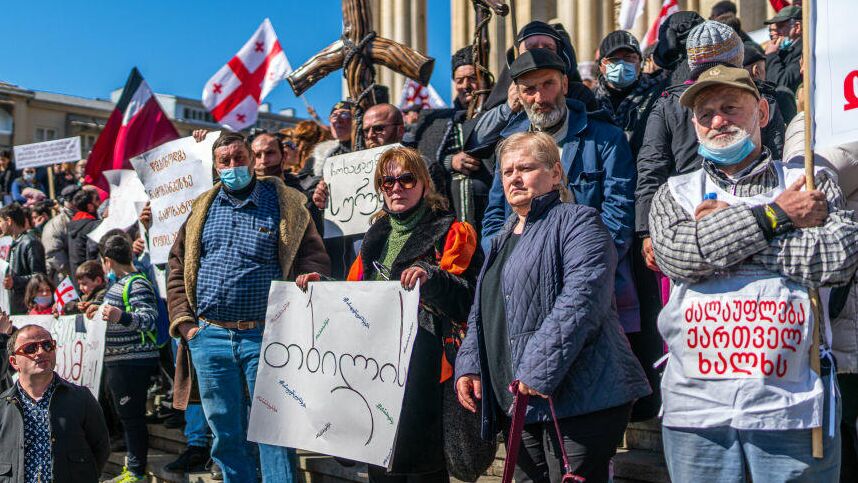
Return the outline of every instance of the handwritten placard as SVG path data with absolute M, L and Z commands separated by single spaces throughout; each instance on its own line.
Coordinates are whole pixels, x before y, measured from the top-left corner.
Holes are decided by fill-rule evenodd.
M 16 169 L 32 168 L 52 165 L 69 162 L 78 162 L 81 158 L 81 144 L 79 135 L 74 137 L 16 146 L 13 147 L 15 166 Z
M 49 331 L 57 344 L 57 361 L 56 372 L 63 378 L 77 385 L 87 387 L 97 399 L 102 375 L 105 344 L 106 321 L 88 319 L 82 315 L 72 315 L 55 318 L 49 314 L 39 316 L 11 316 L 13 325 L 18 328 L 28 325 L 37 325 Z
M 249 440 L 328 454 L 387 467 L 390 461 L 399 419 L 413 343 L 416 336 L 419 289 L 405 291 L 398 282 L 321 282 L 311 284 L 307 292 L 303 292 L 291 282 L 272 282 L 248 433 Z
M 383 198 L 375 191 L 373 178 L 378 159 L 383 152 L 402 145 L 393 144 L 332 157 L 326 160 L 323 170 L 323 177 L 329 188 L 329 194 L 325 214 L 325 238 L 337 237 L 365 233 L 370 225 L 370 217 L 383 207 Z

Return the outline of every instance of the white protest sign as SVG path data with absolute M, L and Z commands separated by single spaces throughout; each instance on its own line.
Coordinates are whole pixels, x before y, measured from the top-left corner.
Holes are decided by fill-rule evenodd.
M 81 160 L 81 148 L 80 137 L 67 138 L 23 145 L 14 146 L 14 160 L 16 169 L 32 168 L 52 165 L 69 162 L 76 162 Z
M 369 227 L 371 215 L 382 208 L 383 202 L 381 195 L 375 192 L 373 175 L 379 156 L 390 148 L 402 146 L 399 143 L 331 157 L 326 160 L 323 169 L 323 177 L 329 188 L 329 194 L 325 214 L 325 238 L 337 237 L 365 233 Z
M 0 237 L 0 259 L 8 261 L 13 241 L 12 237 L 7 235 Z
M 190 213 L 193 201 L 200 195 L 212 187 L 212 144 L 221 135 L 219 131 L 209 133 L 203 141 L 198 143 L 193 137 L 186 137 L 166 143 L 131 159 L 130 162 L 136 171 L 151 202 L 152 224 L 149 229 L 150 255 L 152 263 L 157 264 L 166 263 L 174 240 L 181 226 Z
M 810 4 L 816 6 L 815 19 L 812 19 L 811 40 L 814 49 L 813 102 L 815 129 L 815 148 L 829 147 L 851 142 L 858 141 L 858 52 L 855 48 L 854 36 L 846 34 L 854 29 L 854 19 L 858 17 L 858 3 L 854 0 L 819 0 Z
M 102 173 L 110 185 L 110 195 L 108 209 L 108 216 L 101 221 L 98 226 L 87 235 L 92 241 L 98 243 L 106 232 L 115 229 L 126 230 L 138 222 L 139 215 L 148 200 L 142 184 L 134 170 L 107 170 Z
M 86 387 L 91 391 L 94 396 L 98 397 L 101 375 L 103 368 L 103 360 L 105 345 L 106 322 L 101 320 L 91 320 L 82 315 L 62 316 L 56 319 L 50 315 L 41 315 L 37 316 L 11 316 L 13 325 L 18 328 L 31 324 L 41 326 L 50 332 L 57 344 L 57 361 L 56 372 L 64 379 L 75 384 Z
M 252 404 L 248 437 L 251 441 L 303 449 L 383 466 L 389 465 L 398 425 L 413 344 L 417 334 L 417 312 L 420 290 L 405 291 L 399 282 L 326 282 L 312 283 L 305 294 L 292 282 L 275 282 L 271 286 L 261 353 Z
M 11 314 L 11 302 L 9 290 L 8 290 L 0 283 L 0 310 L 7 314 Z M 4 259 L 0 259 L 0 279 L 5 279 L 9 266 L 8 262 Z

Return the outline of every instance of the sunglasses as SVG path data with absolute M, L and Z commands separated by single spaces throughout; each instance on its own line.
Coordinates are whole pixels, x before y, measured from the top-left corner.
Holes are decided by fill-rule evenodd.
M 332 120 L 339 119 L 345 120 L 349 120 L 353 117 L 350 111 L 343 110 L 343 111 L 333 113 L 328 117 Z
M 417 179 L 412 173 L 408 172 L 396 177 L 392 176 L 383 176 L 380 181 L 381 188 L 386 191 L 391 191 L 398 182 L 403 189 L 411 189 L 416 185 Z
M 284 147 L 291 150 L 295 150 L 297 147 L 295 143 L 291 141 L 284 141 L 283 144 Z
M 37 353 L 40 346 L 45 352 L 49 353 L 54 351 L 56 347 L 56 342 L 52 340 L 44 340 L 27 343 L 23 345 L 14 351 L 16 355 L 33 355 Z
M 381 134 L 389 127 L 394 126 L 398 126 L 401 124 L 380 124 L 372 126 L 362 128 L 363 136 L 369 136 L 370 134 L 375 135 Z

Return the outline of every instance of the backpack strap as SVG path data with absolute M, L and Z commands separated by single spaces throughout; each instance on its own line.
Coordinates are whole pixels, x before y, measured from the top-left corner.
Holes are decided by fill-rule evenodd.
M 136 280 L 149 280 L 143 273 L 138 272 L 129 277 L 125 284 L 122 293 L 122 298 L 125 312 L 132 313 L 134 310 L 130 303 L 130 292 L 132 284 Z M 141 338 L 141 345 L 145 344 L 147 338 L 154 344 L 159 347 L 164 344 L 159 345 L 157 342 L 157 331 L 152 331 L 140 330 Z

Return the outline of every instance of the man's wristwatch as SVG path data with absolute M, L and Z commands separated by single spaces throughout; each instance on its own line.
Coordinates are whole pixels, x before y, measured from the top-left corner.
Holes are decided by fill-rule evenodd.
M 769 222 L 774 235 L 777 236 L 787 233 L 795 229 L 795 225 L 784 210 L 779 207 L 776 203 L 769 203 L 764 206 L 764 210 L 766 218 Z

